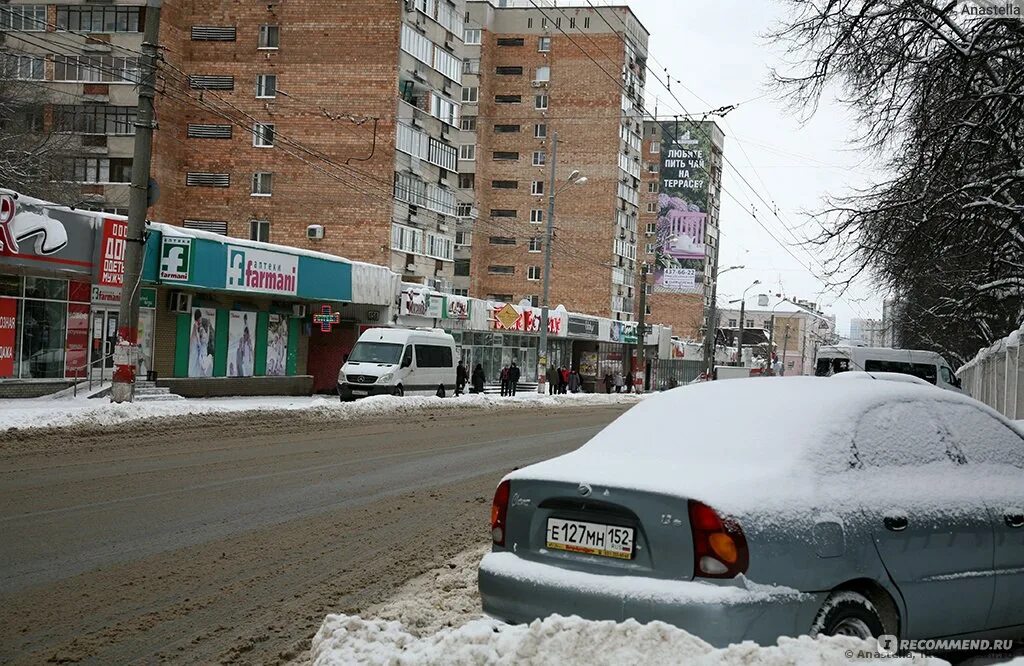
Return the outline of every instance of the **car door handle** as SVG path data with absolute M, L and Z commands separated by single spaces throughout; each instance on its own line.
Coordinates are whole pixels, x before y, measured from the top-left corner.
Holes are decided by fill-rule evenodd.
M 885 516 L 883 522 L 886 528 L 891 531 L 896 531 L 896 532 L 905 530 L 908 526 L 908 520 L 906 516 Z
M 1008 513 L 1004 515 L 1004 521 L 1007 526 L 1013 528 L 1019 528 L 1024 527 L 1024 514 L 1018 513 Z

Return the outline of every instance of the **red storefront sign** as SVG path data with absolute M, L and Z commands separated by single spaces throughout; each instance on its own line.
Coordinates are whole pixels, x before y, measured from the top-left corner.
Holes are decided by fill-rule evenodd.
M 0 377 L 10 377 L 14 375 L 14 351 L 16 340 L 17 299 L 0 297 Z
M 81 303 L 69 303 L 68 308 L 66 340 L 65 377 L 86 377 L 88 357 L 89 325 L 90 305 Z
M 100 263 L 97 284 L 112 287 L 121 287 L 123 283 L 124 261 L 128 225 L 126 221 L 109 218 L 105 218 L 103 222 L 100 252 Z

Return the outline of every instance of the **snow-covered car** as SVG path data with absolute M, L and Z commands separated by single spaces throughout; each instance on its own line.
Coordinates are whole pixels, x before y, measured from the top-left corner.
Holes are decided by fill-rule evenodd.
M 980 635 L 1006 638 L 1024 632 L 1024 439 L 995 411 L 962 394 L 896 381 L 835 381 L 827 378 L 795 377 L 773 382 L 709 382 L 660 393 L 638 404 L 576 451 L 509 473 L 498 485 L 491 511 L 492 550 L 480 563 L 478 582 L 484 612 L 515 624 L 556 614 L 592 619 L 666 621 L 720 646 L 748 639 L 769 646 L 781 635 L 811 634 L 921 638 Z
M 838 374 L 832 375 L 833 379 L 842 381 L 853 380 L 880 380 L 909 383 L 925 386 L 934 386 L 923 379 L 912 375 L 894 372 L 877 372 L 855 371 L 847 371 Z

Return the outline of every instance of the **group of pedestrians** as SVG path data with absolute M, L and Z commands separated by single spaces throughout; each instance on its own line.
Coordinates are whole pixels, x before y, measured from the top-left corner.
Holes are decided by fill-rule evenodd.
M 604 382 L 606 389 L 606 393 L 612 393 L 613 389 L 615 393 L 621 393 L 624 386 L 624 379 L 622 373 L 618 371 L 611 373 L 606 373 L 604 377 Z
M 468 382 L 471 382 L 472 386 L 471 392 L 476 393 L 484 393 L 485 375 L 481 364 L 476 364 L 470 377 L 464 362 L 460 360 L 457 367 L 456 388 L 455 396 L 462 395 Z
M 555 394 L 577 393 L 580 391 L 582 382 L 579 374 L 576 368 L 569 369 L 564 367 L 560 367 L 550 366 L 546 372 L 546 378 L 548 386 L 548 394 Z
M 514 359 L 510 365 L 503 367 L 500 373 L 501 396 L 515 396 L 517 392 L 519 379 L 520 381 L 521 372 Z

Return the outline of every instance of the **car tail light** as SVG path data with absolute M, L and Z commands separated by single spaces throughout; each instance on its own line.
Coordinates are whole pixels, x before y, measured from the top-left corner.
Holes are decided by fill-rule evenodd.
M 506 480 L 500 483 L 495 492 L 491 510 L 491 528 L 492 540 L 495 545 L 504 546 L 505 542 L 507 513 L 510 489 L 510 482 Z
M 749 554 L 745 537 L 739 524 L 735 520 L 721 517 L 714 509 L 698 501 L 689 500 L 689 515 L 694 547 L 694 577 L 719 578 L 731 578 L 746 572 L 749 564 Z

